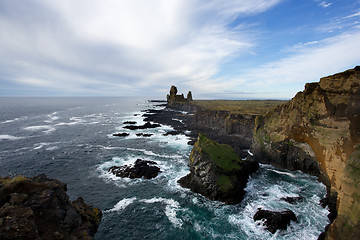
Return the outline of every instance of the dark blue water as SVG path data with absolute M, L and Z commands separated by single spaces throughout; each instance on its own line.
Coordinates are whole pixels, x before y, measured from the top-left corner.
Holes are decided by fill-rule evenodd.
M 164 125 L 160 128 L 134 131 L 123 129 L 123 121 L 135 121 L 139 124 L 143 124 L 142 111 L 149 108 L 159 108 L 143 99 L 119 98 L 0 98 L 0 176 L 20 174 L 30 176 L 45 173 L 51 178 L 56 178 L 68 183 L 68 193 L 73 200 L 82 195 L 85 201 L 103 209 L 104 216 L 95 239 L 256 239 L 316 239 L 328 223 L 327 215 L 328 211 L 319 205 L 319 201 L 325 194 L 325 186 L 309 175 L 298 172 L 292 172 L 276 169 L 267 165 L 262 165 L 259 171 L 252 176 L 247 186 L 247 195 L 241 204 L 229 206 L 219 202 L 210 201 L 179 186 L 177 180 L 188 173 L 187 160 L 192 147 L 187 145 L 188 139 L 184 136 L 162 136 L 164 132 L 172 128 Z M 296 213 L 299 222 L 293 222 L 287 231 L 279 231 L 273 235 L 266 231 L 262 225 L 251 220 L 259 207 L 272 210 L 281 210 L 290 209 Z M 134 163 L 139 158 L 157 162 L 162 171 L 158 177 L 150 180 L 138 179 L 120 179 L 108 173 L 107 169 L 112 166 Z M 302 196 L 305 200 L 293 205 L 279 199 L 289 196 Z M 125 138 L 113 137 L 114 132 L 129 132 L 130 136 Z M 151 138 L 137 137 L 137 132 L 154 134 Z

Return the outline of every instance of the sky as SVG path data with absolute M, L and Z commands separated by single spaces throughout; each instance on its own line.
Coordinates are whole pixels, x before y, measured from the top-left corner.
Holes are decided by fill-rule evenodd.
M 0 96 L 111 96 L 164 98 L 172 85 L 176 85 L 180 93 L 192 92 L 194 99 L 290 99 L 309 82 L 317 82 L 320 78 L 350 69 L 360 64 L 360 0 L 162 0 L 0 0 Z

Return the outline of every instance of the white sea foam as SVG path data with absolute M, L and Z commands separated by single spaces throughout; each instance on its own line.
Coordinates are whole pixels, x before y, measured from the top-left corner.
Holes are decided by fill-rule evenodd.
M 54 131 L 57 129 L 54 126 L 50 125 L 41 125 L 37 126 L 33 126 L 25 127 L 24 130 L 31 131 L 41 131 L 45 133 L 49 133 Z
M 294 178 L 297 177 L 293 174 L 289 172 L 285 172 L 273 169 L 271 169 L 271 171 L 276 172 L 276 173 L 286 175 Z
M 44 147 L 48 146 L 50 147 L 48 147 L 44 150 L 52 151 L 58 149 L 58 146 L 53 146 L 60 143 L 58 142 L 40 142 L 42 143 L 37 143 L 33 145 L 33 149 L 36 150 L 38 150 Z
M 0 122 L 2 124 L 9 123 L 20 120 L 20 118 L 13 118 L 15 119 L 7 120 L 6 120 L 2 122 Z
M 156 198 L 141 200 L 141 202 L 142 202 L 150 204 L 155 203 L 161 203 L 166 204 L 165 210 L 165 214 L 171 223 L 176 227 L 180 227 L 183 225 L 183 221 L 176 216 L 178 211 L 180 210 L 180 204 L 176 201 L 173 199 L 168 199 L 160 197 L 154 197 Z
M 104 212 L 115 212 L 124 210 L 126 207 L 133 203 L 136 199 L 136 197 L 132 197 L 134 198 L 127 198 L 123 199 L 116 204 L 112 209 L 111 209 Z
M 0 140 L 19 140 L 24 138 L 26 137 L 18 137 L 10 135 L 0 135 Z

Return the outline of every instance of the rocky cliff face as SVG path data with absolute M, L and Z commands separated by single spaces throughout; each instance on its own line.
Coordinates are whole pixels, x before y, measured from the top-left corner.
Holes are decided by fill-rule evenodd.
M 207 138 L 205 135 L 199 134 L 198 140 L 196 142 L 189 158 L 190 174 L 179 180 L 179 183 L 184 187 L 190 188 L 193 191 L 201 194 L 212 200 L 222 201 L 228 204 L 240 203 L 245 193 L 244 189 L 246 186 L 249 175 L 258 169 L 258 164 L 254 162 L 240 160 L 234 149 L 227 145 L 217 143 Z
M 299 92 L 291 101 L 271 111 L 265 116 L 256 118 L 252 150 L 256 159 L 262 162 L 272 163 L 276 165 L 294 170 L 299 169 L 318 176 L 328 187 L 329 192 L 337 196 L 337 206 L 338 216 L 332 224 L 327 234 L 327 239 L 357 239 L 360 233 L 360 140 L 360 66 L 347 71 L 320 79 L 320 82 L 306 84 L 304 92 Z
M 99 225 L 102 215 L 100 210 L 84 203 L 83 199 L 79 197 L 76 201 L 70 202 L 66 192 L 66 185 L 57 180 L 49 179 L 44 174 L 31 178 L 27 178 L 20 176 L 13 178 L 0 178 L 0 239 L 77 239 L 92 239 Z
M 178 91 L 176 87 L 177 86 L 171 86 L 170 91 L 170 92 L 167 96 L 167 101 L 168 105 L 170 105 L 180 103 L 188 102 L 193 100 L 191 91 L 188 92 L 187 97 L 185 99 L 183 94 L 178 94 L 177 95 Z

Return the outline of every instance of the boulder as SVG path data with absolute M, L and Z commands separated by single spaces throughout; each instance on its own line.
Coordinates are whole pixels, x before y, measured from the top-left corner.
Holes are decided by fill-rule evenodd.
M 235 204 L 241 202 L 245 193 L 244 189 L 246 186 L 248 178 L 250 174 L 256 172 L 259 166 L 258 163 L 249 161 L 240 160 L 233 148 L 225 144 L 221 144 L 209 139 L 204 134 L 200 134 L 196 142 L 189 158 L 190 174 L 180 179 L 178 182 L 182 187 L 189 188 L 194 192 L 199 193 L 212 200 L 224 201 L 227 204 Z
M 265 225 L 267 230 L 271 232 L 273 234 L 278 230 L 286 230 L 291 221 L 297 221 L 297 219 L 294 213 L 290 210 L 279 212 L 267 210 L 262 210 L 264 209 L 259 208 L 253 218 L 255 222 L 256 221 L 265 219 L 264 224 Z
M 132 166 L 125 165 L 123 166 L 114 166 L 110 167 L 108 171 L 119 177 L 126 178 L 140 178 L 144 177 L 145 179 L 149 179 L 157 177 L 158 173 L 160 172 L 160 168 L 156 166 L 156 162 L 137 159 L 134 165 Z
M 43 174 L 32 178 L 27 178 L 22 176 L 18 176 L 13 178 L 0 178 L 0 239 L 4 240 L 9 239 L 92 239 L 96 232 L 102 217 L 102 213 L 99 209 L 85 203 L 82 198 L 76 200 L 71 202 L 66 192 L 67 188 L 66 184 L 54 179 L 49 179 Z

